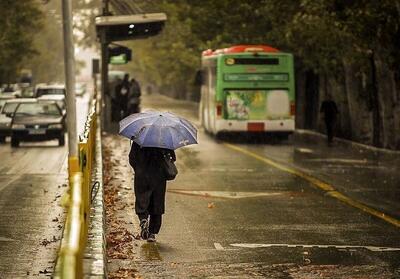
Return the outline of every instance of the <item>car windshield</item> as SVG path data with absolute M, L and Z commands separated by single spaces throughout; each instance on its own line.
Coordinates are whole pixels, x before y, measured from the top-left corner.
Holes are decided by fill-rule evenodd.
M 63 101 L 57 101 L 58 106 L 62 109 L 65 109 L 65 102 Z
M 2 111 L 2 114 L 7 114 L 14 113 L 15 110 L 18 104 L 19 103 L 5 103 L 4 107 Z
M 15 113 L 15 115 L 21 116 L 22 115 L 35 116 L 39 115 L 58 116 L 60 115 L 60 111 L 55 103 L 24 103 L 19 105 Z
M 59 88 L 39 88 L 37 91 L 37 96 L 50 95 L 65 95 L 65 89 Z

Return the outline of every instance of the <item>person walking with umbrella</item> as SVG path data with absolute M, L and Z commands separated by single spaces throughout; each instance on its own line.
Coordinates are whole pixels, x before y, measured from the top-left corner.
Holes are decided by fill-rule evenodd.
M 171 113 L 153 112 L 145 112 L 131 115 L 120 121 L 120 135 L 124 136 L 132 140 L 132 144 L 129 156 L 129 162 L 134 171 L 135 211 L 140 221 L 141 238 L 151 242 L 156 242 L 156 235 L 160 231 L 162 220 L 162 216 L 165 212 L 165 197 L 167 180 L 173 180 L 177 174 L 177 170 L 174 164 L 176 158 L 174 150 L 187 145 L 197 143 L 197 130 L 190 122 Z

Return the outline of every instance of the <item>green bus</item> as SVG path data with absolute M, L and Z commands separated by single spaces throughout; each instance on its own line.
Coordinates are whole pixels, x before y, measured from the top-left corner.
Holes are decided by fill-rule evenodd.
M 207 50 L 202 53 L 201 86 L 200 117 L 201 122 L 207 132 L 216 135 L 222 132 L 259 132 L 291 134 L 295 128 L 295 90 L 293 56 L 289 53 L 285 53 L 266 45 L 238 45 L 227 48 L 215 50 Z

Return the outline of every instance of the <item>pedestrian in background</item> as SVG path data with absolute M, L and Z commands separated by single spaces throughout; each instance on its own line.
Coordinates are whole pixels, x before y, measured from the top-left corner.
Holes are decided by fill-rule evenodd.
M 117 102 L 120 119 L 124 118 L 125 117 L 129 114 L 128 109 L 128 97 L 130 89 L 129 74 L 126 74 L 121 82 L 117 84 L 116 89 L 116 102 Z
M 133 77 L 130 81 L 130 90 L 128 100 L 128 110 L 130 114 L 134 113 L 138 113 L 140 110 L 140 105 L 141 89 L 139 84 Z
M 140 234 L 142 239 L 147 239 L 148 242 L 156 242 L 156 234 L 158 234 L 160 230 L 162 221 L 162 215 L 165 211 L 165 199 L 167 178 L 165 177 L 165 173 L 163 167 L 164 156 L 169 156 L 174 163 L 176 161 L 175 152 L 172 150 L 162 148 L 146 147 L 141 147 L 133 141 L 129 155 L 129 162 L 134 170 L 134 188 L 136 200 L 135 201 L 135 211 L 140 221 Z
M 332 144 L 337 120 L 337 115 L 339 111 L 338 111 L 336 103 L 333 101 L 332 97 L 329 93 L 325 99 L 322 103 L 321 105 L 320 112 L 324 114 L 324 120 L 326 128 L 327 134 L 328 144 L 330 145 Z

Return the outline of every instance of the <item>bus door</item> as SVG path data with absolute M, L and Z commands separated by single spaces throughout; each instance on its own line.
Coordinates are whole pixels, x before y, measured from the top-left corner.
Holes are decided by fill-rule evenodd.
M 202 69 L 203 76 L 202 95 L 202 101 L 201 99 L 202 105 L 202 119 L 204 128 L 208 131 L 209 129 L 209 80 L 209 69 L 210 68 L 206 67 Z
M 209 126 L 210 132 L 211 130 L 214 134 L 215 133 L 216 113 L 216 86 L 217 78 L 216 74 L 217 70 L 216 65 L 213 65 L 213 66 L 209 68 L 209 99 L 208 103 L 210 119 Z

